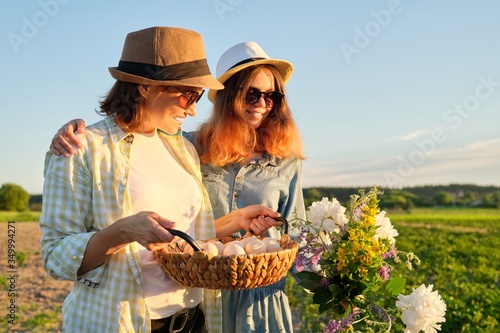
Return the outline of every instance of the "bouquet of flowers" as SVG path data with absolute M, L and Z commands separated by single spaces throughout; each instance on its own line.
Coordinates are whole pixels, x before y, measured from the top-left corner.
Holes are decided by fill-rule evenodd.
M 326 198 L 312 204 L 308 209 L 307 220 L 297 219 L 290 222 L 301 232 L 296 239 L 302 246 L 296 261 L 297 278 L 300 286 L 313 294 L 313 302 L 319 305 L 319 312 L 331 311 L 330 319 L 325 328 L 323 333 L 360 331 L 373 332 L 389 332 L 397 315 L 401 312 L 401 318 L 406 327 L 405 333 L 435 332 L 445 320 L 446 305 L 437 291 L 432 291 L 432 285 L 427 287 L 423 285 L 416 289 L 409 295 L 401 295 L 406 283 L 405 278 L 395 277 L 391 278 L 391 273 L 403 260 L 407 268 L 411 270 L 413 264 L 419 264 L 419 258 L 413 254 L 397 251 L 395 244 L 395 238 L 398 234 L 384 211 L 380 211 L 378 204 L 381 192 L 373 188 L 367 193 L 360 189 L 359 195 L 351 195 L 349 212 L 335 198 L 330 201 Z

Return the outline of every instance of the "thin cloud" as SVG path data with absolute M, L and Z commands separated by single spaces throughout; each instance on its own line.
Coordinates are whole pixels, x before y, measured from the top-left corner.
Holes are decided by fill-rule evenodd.
M 432 184 L 461 183 L 474 183 L 480 185 L 500 185 L 500 138 L 474 142 L 459 148 L 437 149 L 428 154 L 422 155 L 423 159 L 419 165 L 413 165 L 403 156 L 382 156 L 376 159 L 369 158 L 354 160 L 339 160 L 335 163 L 321 164 L 311 164 L 305 163 L 303 181 L 304 187 L 321 186 L 369 186 L 374 185 L 391 187 L 395 184 L 390 182 L 392 176 L 398 180 L 400 186 L 410 186 Z
M 425 135 L 431 131 L 432 130 L 426 129 L 422 129 L 420 130 L 414 131 L 398 138 L 399 140 L 408 141 L 413 140 L 419 137 L 421 137 Z

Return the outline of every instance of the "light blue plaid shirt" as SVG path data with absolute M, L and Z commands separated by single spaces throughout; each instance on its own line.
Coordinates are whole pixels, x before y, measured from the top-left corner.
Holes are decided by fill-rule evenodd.
M 40 222 L 42 233 L 41 245 L 45 271 L 55 279 L 75 281 L 73 288 L 63 304 L 63 330 L 69 332 L 150 332 L 150 320 L 143 294 L 143 282 L 137 244 L 132 242 L 105 263 L 81 276 L 77 276 L 90 236 L 121 218 L 132 215 L 130 199 L 127 187 L 130 157 L 130 149 L 134 136 L 123 131 L 110 118 L 106 118 L 89 127 L 81 140 L 84 147 L 68 158 L 55 156 L 47 152 L 44 174 L 45 178 L 43 197 L 43 206 Z M 174 136 L 160 134 L 168 143 L 178 161 L 195 178 L 204 198 L 202 209 L 195 223 L 196 239 L 207 239 L 215 236 L 215 229 L 210 202 L 202 184 L 198 156 L 193 146 L 180 135 Z M 204 289 L 203 309 L 205 313 L 209 332 L 221 332 L 221 317 L 220 292 Z

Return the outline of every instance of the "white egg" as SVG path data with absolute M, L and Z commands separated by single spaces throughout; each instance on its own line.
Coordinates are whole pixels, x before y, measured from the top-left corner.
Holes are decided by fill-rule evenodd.
M 223 245 L 226 247 L 230 244 L 234 244 L 239 246 L 243 248 L 244 248 L 244 247 L 241 241 L 235 240 L 228 242 Z
M 258 253 L 262 253 L 266 252 L 266 247 L 264 243 L 260 240 L 256 238 L 252 239 L 250 239 L 247 243 L 245 247 L 245 252 L 248 254 Z
M 278 241 L 275 239 L 271 237 L 267 237 L 262 240 L 263 244 L 264 243 L 267 252 L 273 252 L 282 250 L 282 249 Z
M 252 236 L 248 237 L 246 237 L 241 239 L 239 242 L 241 242 L 242 247 L 245 248 L 247 243 L 250 241 L 254 240 L 252 239 L 257 239 L 256 237 Z
M 201 243 L 203 244 L 199 244 L 201 250 L 207 252 L 208 256 L 210 257 L 219 255 L 219 251 L 216 245 L 212 243 Z
M 237 255 L 242 255 L 246 254 L 244 249 L 238 244 L 236 243 L 240 243 L 235 241 L 236 242 L 231 242 L 226 244 L 224 249 L 223 254 L 224 256 Z
M 217 247 L 218 251 L 218 254 L 221 255 L 223 254 L 224 248 L 224 244 L 221 242 L 217 240 L 217 241 L 210 242 L 213 244 Z

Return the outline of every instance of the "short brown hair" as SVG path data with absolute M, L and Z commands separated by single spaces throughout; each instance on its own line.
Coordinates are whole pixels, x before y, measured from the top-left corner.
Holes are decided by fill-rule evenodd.
M 105 97 L 100 101 L 100 110 L 97 111 L 98 114 L 103 115 L 113 116 L 118 126 L 127 131 L 131 132 L 138 128 L 141 124 L 143 119 L 142 104 L 143 106 L 144 99 L 139 92 L 139 84 L 120 81 L 116 81 Z

